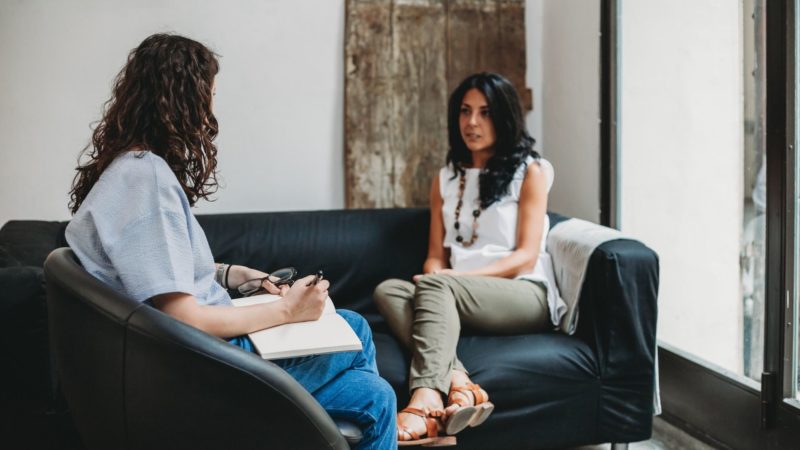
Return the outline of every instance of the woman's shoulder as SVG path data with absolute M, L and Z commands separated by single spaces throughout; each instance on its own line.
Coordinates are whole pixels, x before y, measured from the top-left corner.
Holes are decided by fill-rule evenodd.
M 546 159 L 542 157 L 541 157 L 534 159 L 534 160 L 540 168 L 544 171 L 548 173 L 554 173 L 554 168 L 552 164 Z
M 514 174 L 513 179 L 518 180 L 523 180 L 531 170 L 531 167 L 536 165 L 536 163 L 539 159 L 532 155 L 528 155 L 519 163 Z
M 108 228 L 119 229 L 157 213 L 165 212 L 183 214 L 183 192 L 177 179 L 163 159 L 148 152 L 126 152 L 117 156 L 104 171 L 85 199 L 75 217 L 98 216 L 90 211 L 102 213 L 103 225 Z
M 455 175 L 455 171 L 451 164 L 446 164 L 439 169 L 438 174 L 441 177 L 452 177 Z
M 185 202 L 185 194 L 176 176 L 164 159 L 150 151 L 129 151 L 118 155 L 104 172 L 96 185 L 106 198 L 124 198 L 127 204 L 135 204 L 145 209 L 151 209 L 157 206 L 163 209 L 181 211 Z
M 544 177 L 548 192 L 551 188 L 554 181 L 554 169 L 551 163 L 546 159 L 541 157 L 535 158 L 531 156 L 529 159 L 526 169 L 526 178 L 531 177 Z
M 117 156 L 108 168 L 104 173 L 109 178 L 117 179 L 127 186 L 153 186 L 178 184 L 178 180 L 164 159 L 157 155 L 149 151 L 126 151 Z
M 457 174 L 452 165 L 448 164 L 440 168 L 437 174 L 437 179 L 441 188 L 443 189 L 446 186 L 451 183 L 455 183 L 458 178 Z

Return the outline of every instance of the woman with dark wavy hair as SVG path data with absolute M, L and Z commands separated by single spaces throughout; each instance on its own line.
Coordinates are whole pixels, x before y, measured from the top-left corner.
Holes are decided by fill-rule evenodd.
M 65 231 L 68 243 L 88 272 L 130 298 L 150 305 L 209 334 L 224 338 L 248 351 L 255 350 L 245 334 L 285 323 L 315 320 L 322 314 L 329 285 L 327 279 L 312 284 L 313 275 L 281 289 L 264 279 L 260 287 L 283 298 L 273 303 L 234 308 L 226 288 L 234 288 L 269 274 L 239 265 L 215 264 L 205 235 L 190 209 L 200 198 L 207 198 L 215 189 L 217 121 L 211 109 L 219 63 L 214 53 L 196 41 L 176 35 L 158 34 L 146 38 L 130 55 L 114 84 L 113 94 L 86 150 L 88 161 L 78 167 L 71 194 L 71 209 L 75 216 Z M 371 332 L 364 318 L 350 311 L 337 310 L 360 337 L 364 350 L 274 361 L 300 382 L 332 416 L 356 423 L 364 430 L 358 449 L 385 449 L 395 447 L 395 395 L 389 384 L 378 375 Z
M 553 181 L 553 167 L 532 149 L 534 141 L 527 132 L 518 94 L 509 81 L 497 74 L 481 73 L 466 78 L 451 95 L 448 107 L 449 150 L 445 166 L 433 180 L 430 196 L 431 212 L 428 255 L 421 274 L 413 278 L 414 283 L 403 280 L 386 280 L 375 289 L 374 300 L 393 333 L 412 354 L 409 379 L 411 398 L 408 406 L 398 414 L 398 437 L 400 446 L 426 443 L 453 444 L 454 438 L 437 436 L 441 427 L 448 436 L 484 422 L 494 409 L 486 391 L 470 380 L 466 369 L 456 356 L 456 347 L 462 326 L 490 334 L 518 334 L 552 329 L 558 322 L 555 312 L 562 310 L 555 286 L 551 262 L 544 248 L 549 222 L 546 214 L 548 193 Z

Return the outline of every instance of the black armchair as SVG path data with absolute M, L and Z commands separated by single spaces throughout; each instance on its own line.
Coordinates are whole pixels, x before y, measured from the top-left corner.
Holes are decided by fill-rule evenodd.
M 148 449 L 160 448 L 313 449 L 346 449 L 361 438 L 360 430 L 352 424 L 335 422 L 306 390 L 278 366 L 182 323 L 150 306 L 138 303 L 115 292 L 83 270 L 69 249 L 61 248 L 52 252 L 45 263 L 51 344 L 60 385 L 84 444 L 89 448 L 107 449 L 112 448 Z

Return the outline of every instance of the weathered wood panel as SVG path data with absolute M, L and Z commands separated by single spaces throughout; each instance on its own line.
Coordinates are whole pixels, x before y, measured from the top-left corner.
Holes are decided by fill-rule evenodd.
M 345 81 L 345 147 L 346 203 L 350 208 L 427 206 L 431 178 L 443 164 L 447 148 L 447 96 L 462 78 L 474 72 L 487 70 L 505 74 L 524 94 L 525 66 L 524 4 L 521 0 L 349 0 L 346 4 Z
M 392 38 L 391 21 L 392 9 L 387 7 L 384 1 L 352 0 L 347 3 L 345 58 L 346 73 L 345 78 L 345 150 L 346 202 L 349 207 L 383 206 L 392 204 L 393 194 L 388 175 L 392 170 L 391 124 L 393 99 L 392 82 Z
M 513 0 L 449 0 L 447 52 L 448 68 L 448 88 L 451 92 L 465 77 L 473 73 L 487 71 L 500 73 L 510 80 L 523 98 L 523 105 L 528 110 L 532 110 L 532 101 L 530 91 L 525 85 L 526 67 L 525 24 L 524 2 Z
M 442 166 L 447 145 L 447 118 L 443 108 L 447 102 L 446 61 L 444 52 L 446 19 L 444 0 L 428 1 L 396 0 L 393 25 L 395 74 L 394 93 L 395 97 L 394 112 L 397 126 L 393 127 L 394 171 L 391 176 L 396 194 L 392 206 L 420 206 L 428 204 L 430 182 L 433 175 Z

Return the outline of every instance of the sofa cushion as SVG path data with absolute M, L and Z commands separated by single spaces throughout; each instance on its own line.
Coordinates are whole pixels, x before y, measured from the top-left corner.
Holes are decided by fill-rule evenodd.
M 586 400 L 597 398 L 601 387 L 599 369 L 593 352 L 585 342 L 559 333 L 538 334 L 507 336 L 464 336 L 458 342 L 458 356 L 469 371 L 473 381 L 485 389 L 496 408 L 490 420 L 477 429 L 468 429 L 459 434 L 459 448 L 546 448 L 592 441 L 594 430 L 586 428 L 585 424 L 595 422 L 598 405 Z M 403 350 L 393 337 L 383 332 L 375 332 L 374 337 L 380 374 L 391 384 L 397 394 L 397 405 L 404 405 L 409 401 L 408 373 L 411 356 Z
M 598 366 L 593 352 L 585 342 L 559 333 L 544 333 L 528 335 L 498 336 L 463 336 L 459 341 L 457 353 L 473 380 L 487 390 L 491 400 L 496 406 L 495 412 L 480 429 L 469 429 L 459 434 L 459 448 L 545 448 L 592 441 L 594 430 L 586 428 L 585 423 L 595 423 L 601 386 Z M 409 400 L 408 379 L 410 355 L 404 351 L 393 337 L 383 332 L 375 332 L 374 337 L 380 374 L 392 385 L 398 395 L 398 405 L 405 405 Z

